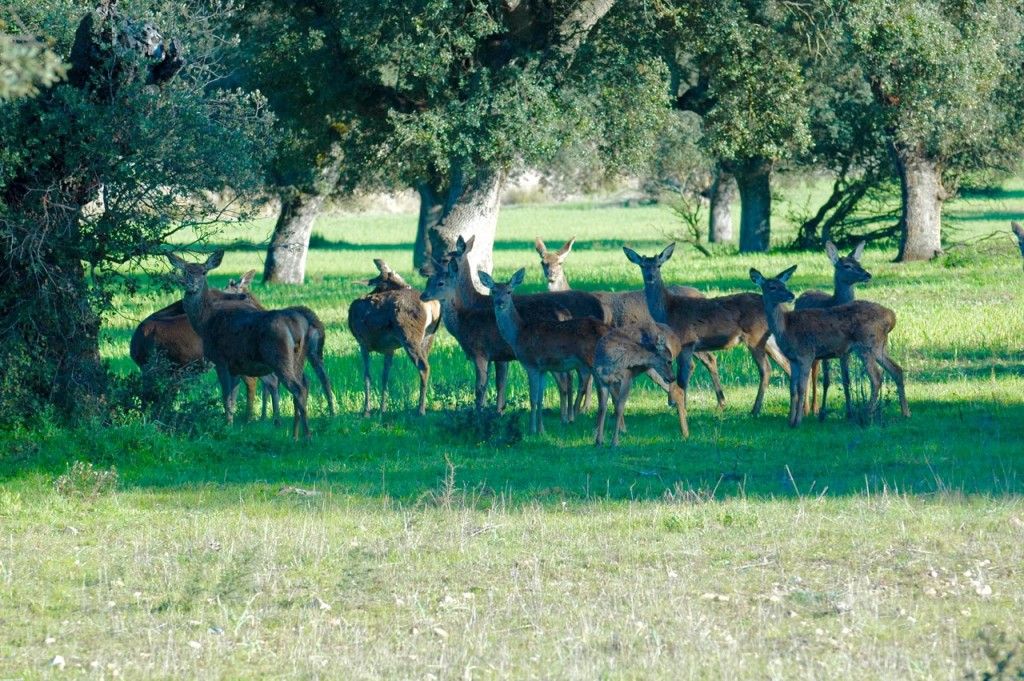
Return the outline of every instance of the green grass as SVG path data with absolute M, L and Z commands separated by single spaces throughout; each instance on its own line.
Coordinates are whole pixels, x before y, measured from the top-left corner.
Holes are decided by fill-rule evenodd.
M 593 412 L 562 428 L 548 393 L 547 434 L 510 445 L 482 441 L 467 424 L 473 373 L 454 341 L 442 332 L 431 358 L 434 374 L 426 418 L 414 416 L 415 372 L 404 358 L 395 362 L 392 414 L 362 420 L 360 362 L 344 319 L 374 256 L 385 258 L 413 282 L 409 248 L 414 216 L 329 216 L 318 223 L 308 286 L 257 289 L 266 305 L 309 304 L 328 325 L 327 363 L 343 413 L 331 420 L 314 385 L 312 443 L 296 445 L 273 424 L 205 425 L 192 440 L 132 416 L 110 427 L 39 428 L 0 435 L 0 679 L 58 675 L 53 659 L 88 676 L 228 677 L 413 677 L 960 678 L 995 665 L 986 655 L 987 635 L 1024 635 L 1020 614 L 1024 601 L 1024 365 L 1021 261 L 1008 235 L 957 248 L 939 262 L 896 266 L 889 251 L 869 250 L 864 260 L 875 278 L 859 294 L 897 310 L 891 353 L 906 368 L 912 419 L 900 419 L 891 383 L 886 383 L 881 424 L 867 427 L 838 418 L 839 390 L 833 390 L 833 418 L 788 429 L 785 377 L 775 372 L 762 418 L 749 417 L 757 373 L 744 350 L 719 355 L 728 406 L 717 412 L 705 372 L 698 367 L 690 405 L 691 439 L 681 442 L 662 394 L 640 380 L 626 414 L 629 431 L 618 449 L 592 447 Z M 531 239 L 580 237 L 566 267 L 574 287 L 623 290 L 640 286 L 638 271 L 620 254 L 622 242 L 654 253 L 678 227 L 665 207 L 558 205 L 503 209 L 495 260 L 498 277 L 526 265 L 532 290 L 542 287 Z M 827 288 L 831 269 L 823 254 L 701 255 L 679 248 L 665 278 L 713 293 L 754 290 L 745 273 L 751 265 L 772 273 L 798 262 L 793 289 Z M 1024 185 L 1017 180 L 995 195 L 952 202 L 945 211 L 954 241 L 970 241 L 1007 228 L 1008 218 L 1024 213 Z M 136 321 L 173 298 L 157 295 L 122 301 L 105 326 L 102 351 L 116 371 L 130 373 L 126 342 Z M 260 264 L 269 221 L 227 226 L 216 240 L 231 246 L 215 284 Z M 793 184 L 776 204 L 780 241 L 793 232 L 786 219 L 822 188 Z M 507 423 L 526 427 L 525 375 L 515 367 Z M 118 471 L 117 490 L 92 489 L 77 460 Z M 217 392 L 211 375 L 200 388 L 207 400 Z M 858 371 L 855 388 L 861 400 L 867 384 Z

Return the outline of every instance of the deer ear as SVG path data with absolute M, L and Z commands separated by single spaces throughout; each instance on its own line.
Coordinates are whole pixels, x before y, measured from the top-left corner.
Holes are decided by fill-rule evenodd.
M 858 262 L 860 262 L 864 252 L 866 245 L 866 241 L 861 241 L 850 254 L 850 258 L 851 257 Z
M 546 247 L 543 241 L 539 237 L 535 237 L 534 247 L 537 252 L 542 258 L 546 255 L 547 251 Z
M 833 265 L 837 264 L 840 257 L 838 249 L 834 243 L 830 240 L 826 242 L 825 247 L 826 253 Z
M 630 248 L 624 246 L 623 249 L 624 253 L 629 261 L 635 264 L 640 265 L 643 263 L 642 258 L 637 252 Z
M 242 277 L 239 283 L 239 287 L 245 290 L 249 289 L 257 271 L 253 269 L 246 272 Z
M 793 265 L 777 275 L 776 278 L 783 283 L 787 283 L 790 278 L 797 268 L 797 265 Z
M 468 252 L 472 250 L 475 243 L 475 234 L 468 238 L 470 239 L 463 240 L 463 249 L 462 253 Z
M 754 268 L 750 268 L 749 273 L 751 279 L 756 285 L 761 286 L 765 280 L 762 274 L 758 270 Z
M 478 276 L 482 284 L 489 289 L 492 290 L 495 288 L 495 283 L 491 275 L 484 271 L 478 271 Z
M 222 262 L 225 252 L 221 249 L 217 249 L 207 260 L 204 266 L 205 271 L 209 271 L 220 266 Z
M 675 243 L 673 242 L 668 245 L 657 257 L 657 263 L 659 267 L 665 263 L 669 259 L 670 259 L 674 251 Z
M 177 255 L 173 253 L 166 253 L 166 256 L 173 267 L 180 270 L 184 271 L 188 263 Z
M 391 269 L 384 260 L 379 258 L 374 258 L 373 262 L 379 272 L 383 274 L 391 271 Z
M 574 236 L 564 244 L 558 251 L 559 261 L 562 261 L 571 251 L 577 237 Z
M 526 273 L 524 268 L 520 268 L 512 277 L 509 283 L 513 288 L 521 285 L 525 279 L 525 275 Z

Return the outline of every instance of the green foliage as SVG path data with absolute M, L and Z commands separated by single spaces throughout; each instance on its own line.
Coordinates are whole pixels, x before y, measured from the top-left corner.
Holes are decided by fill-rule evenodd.
M 41 88 L 45 88 L 59 81 L 66 74 L 66 68 L 62 61 L 50 50 L 37 40 L 23 36 L 17 36 L 0 32 L 0 97 L 0 101 L 38 94 Z M 0 31 L 5 27 L 0 19 Z

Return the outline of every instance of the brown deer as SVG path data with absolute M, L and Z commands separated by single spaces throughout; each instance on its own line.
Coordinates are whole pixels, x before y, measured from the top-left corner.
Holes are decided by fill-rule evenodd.
M 201 366 L 203 359 L 202 341 L 192 327 L 184 310 L 183 302 L 180 300 L 147 316 L 136 328 L 130 341 L 129 353 L 132 359 L 147 379 L 150 363 L 157 354 L 162 354 L 174 370 L 185 370 Z M 248 293 L 255 270 L 250 270 L 238 282 L 232 279 L 222 292 L 212 288 L 209 294 L 223 301 L 233 301 L 258 307 L 258 302 Z M 275 422 L 279 421 L 279 391 L 276 379 L 272 374 L 259 379 L 263 385 L 262 418 L 267 417 L 267 395 L 271 397 Z M 254 415 L 254 406 L 257 378 L 247 376 L 241 378 L 247 389 L 247 418 L 252 421 Z
M 446 278 L 450 273 L 454 289 L 446 287 L 451 303 L 444 312 L 446 327 L 453 333 L 476 366 L 477 376 L 477 405 L 482 407 L 487 377 L 487 362 L 480 356 L 482 352 L 496 351 L 505 361 L 514 360 L 516 356 L 498 331 L 496 318 L 490 298 L 478 289 L 468 268 L 467 254 L 472 250 L 475 238 L 471 236 L 468 241 L 459 236 L 455 250 L 447 254 L 437 268 Z M 517 309 L 528 321 L 555 321 L 581 317 L 604 318 L 604 310 L 594 294 L 578 291 L 567 291 L 555 293 L 539 293 L 514 296 Z M 556 374 L 555 378 L 559 388 L 563 422 L 571 422 L 576 414 L 572 398 L 572 384 L 569 376 Z M 499 377 L 496 366 L 496 381 L 503 387 L 505 376 Z M 449 269 L 447 263 L 454 263 L 455 269 Z M 455 307 L 461 310 L 455 315 Z
M 770 374 L 769 355 L 788 373 L 790 364 L 771 340 L 771 336 L 760 295 L 752 294 L 737 294 L 706 299 L 670 295 L 662 280 L 661 267 L 672 255 L 675 243 L 666 247 L 659 255 L 651 257 L 641 256 L 629 247 L 624 247 L 625 256 L 641 268 L 648 309 L 654 321 L 668 325 L 679 337 L 681 349 L 677 362 L 678 372 L 677 380 L 685 397 L 687 393 L 693 353 L 700 350 L 711 351 L 727 349 L 741 343 L 747 346 L 757 366 L 760 377 L 759 387 L 751 413 L 756 416 L 760 413 Z
M 306 308 L 296 307 L 274 310 L 262 310 L 249 306 L 220 304 L 208 286 L 207 273 L 221 264 L 225 252 L 219 249 L 202 264 L 190 264 L 171 252 L 166 255 L 180 275 L 179 280 L 185 290 L 183 306 L 191 324 L 202 340 L 204 357 L 215 365 L 221 388 L 227 422 L 232 424 L 239 376 L 261 376 L 273 373 L 292 395 L 294 404 L 293 437 L 298 440 L 300 425 L 306 438 L 310 437 L 307 412 L 308 381 L 303 371 L 310 348 L 310 338 L 319 346 L 323 342 L 309 320 L 316 316 Z
M 636 325 L 648 326 L 652 321 L 647 308 L 646 296 L 644 290 L 623 292 L 592 292 L 605 309 L 605 323 L 617 328 Z M 535 248 L 540 256 L 542 269 L 549 291 L 561 291 L 572 290 L 563 266 L 575 242 L 575 236 L 556 251 L 549 251 L 540 237 L 535 237 Z M 695 357 L 706 366 L 712 381 L 719 407 L 724 407 L 725 399 L 717 367 L 717 359 L 712 353 L 696 352 Z M 686 297 L 702 298 L 705 296 L 698 289 L 687 286 L 669 286 L 669 294 Z
M 426 393 L 430 375 L 429 356 L 441 315 L 440 306 L 437 302 L 425 302 L 420 299 L 420 292 L 414 289 L 381 259 L 373 260 L 379 272 L 378 276 L 364 283 L 374 288 L 371 293 L 352 302 L 349 308 L 348 319 L 349 327 L 359 344 L 363 362 L 364 392 L 363 416 L 369 416 L 371 383 L 370 368 L 370 352 L 377 352 L 385 355 L 381 377 L 381 397 L 380 410 L 382 414 L 386 411 L 389 375 L 395 351 L 400 348 L 404 349 L 419 373 L 420 383 L 418 414 L 423 415 L 426 410 Z
M 750 279 L 762 289 L 765 314 L 780 348 L 789 360 L 791 365 L 789 425 L 797 427 L 802 420 L 811 365 L 815 360 L 837 358 L 854 351 L 861 356 L 871 381 L 871 394 L 868 406 L 868 417 L 873 417 L 878 406 L 882 376 L 878 364 L 882 365 L 895 382 L 903 416 L 910 417 L 910 412 L 906 398 L 903 369 L 887 354 L 887 340 L 896 323 L 895 313 L 886 307 L 867 301 L 854 301 L 837 307 L 786 311 L 782 305 L 795 299 L 785 284 L 796 269 L 794 265 L 773 278 L 767 278 L 754 268 L 750 270 Z
M 849 303 L 855 299 L 854 286 L 859 283 L 870 281 L 871 275 L 861 266 L 860 262 L 866 243 L 862 241 L 848 256 L 842 257 L 833 242 L 826 241 L 826 252 L 834 268 L 834 291 L 831 295 L 822 291 L 813 290 L 802 293 L 794 303 L 794 310 L 829 308 Z M 808 407 L 808 414 L 818 410 L 817 399 L 817 379 L 820 365 L 822 369 L 822 398 L 819 419 L 825 420 L 827 395 L 830 382 L 830 373 L 829 360 L 815 360 L 812 366 L 810 375 L 811 397 Z M 839 358 L 844 388 L 849 385 L 849 354 Z M 850 393 L 846 390 L 845 395 L 846 412 L 848 417 L 852 416 L 852 405 Z
M 679 350 L 678 339 L 672 330 L 665 325 L 651 323 L 645 326 L 618 327 L 600 339 L 596 347 L 593 374 L 603 389 L 600 393 L 595 445 L 603 444 L 608 395 L 614 401 L 616 422 L 612 445 L 617 446 L 624 427 L 624 411 L 633 380 L 642 373 L 646 373 L 672 397 L 678 412 L 681 435 L 685 439 L 689 434 L 684 396 L 675 381 L 672 364 Z
M 1024 256 L 1024 227 L 1022 227 L 1020 223 L 1014 221 L 1010 223 L 1013 232 L 1016 237 L 1022 256 Z
M 597 342 L 612 329 L 594 317 L 571 318 L 563 321 L 528 321 L 521 315 L 513 298 L 513 290 L 523 283 L 526 269 L 519 269 L 508 283 L 498 284 L 485 271 L 478 271 L 479 280 L 490 290 L 499 331 L 527 372 L 531 408 L 530 431 L 535 434 L 544 432 L 542 414 L 544 385 L 547 372 L 593 371 Z

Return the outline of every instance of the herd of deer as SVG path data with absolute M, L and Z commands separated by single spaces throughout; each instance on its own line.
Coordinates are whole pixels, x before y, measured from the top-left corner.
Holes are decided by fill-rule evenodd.
M 476 368 L 475 399 L 478 410 L 484 406 L 490 368 L 493 363 L 497 411 L 504 411 L 509 361 L 519 361 L 529 375 L 530 432 L 543 433 L 542 406 L 546 375 L 552 372 L 558 387 L 563 424 L 587 407 L 593 383 L 599 392 L 595 444 L 603 444 L 608 397 L 614 402 L 616 424 L 612 443 L 617 445 L 625 427 L 623 414 L 633 380 L 645 373 L 666 392 L 677 411 L 681 436 L 689 436 L 686 407 L 692 361 L 695 356 L 709 371 L 720 408 L 725 402 L 714 352 L 745 344 L 761 376 L 751 414 L 760 414 L 773 360 L 790 376 L 789 425 L 796 427 L 808 412 L 825 419 L 831 359 L 839 359 L 847 418 L 853 416 L 848 359 L 855 353 L 861 358 L 870 382 L 869 419 L 878 411 L 883 368 L 894 380 L 902 414 L 909 416 L 902 369 L 887 353 L 887 340 L 897 321 L 892 309 L 854 297 L 854 286 L 872 277 L 860 264 L 864 243 L 843 257 L 830 241 L 825 249 L 834 267 L 834 292 L 809 291 L 796 298 L 786 285 L 796 265 L 770 278 L 751 268 L 750 278 L 762 291 L 707 298 L 695 288 L 664 284 L 660 268 L 672 257 L 674 243 L 650 258 L 624 246 L 624 255 L 641 269 L 644 290 L 620 293 L 573 291 L 563 268 L 575 240 L 551 252 L 538 237 L 535 243 L 549 291 L 519 296 L 513 292 L 524 282 L 525 270 L 519 269 L 508 282 L 497 282 L 485 271 L 474 272 L 468 257 L 475 241 L 459 239 L 454 251 L 435 261 L 424 291 L 417 291 L 382 260 L 374 260 L 379 275 L 363 283 L 373 290 L 350 305 L 348 325 L 359 344 L 363 362 L 365 416 L 370 414 L 370 354 L 384 354 L 379 410 L 386 411 L 389 374 L 395 352 L 403 348 L 420 374 L 418 413 L 425 413 L 432 343 L 441 320 Z M 131 357 L 143 368 L 158 351 L 178 368 L 206 359 L 217 369 L 227 420 L 231 422 L 240 379 L 248 385 L 248 416 L 253 414 L 257 376 L 264 384 L 263 413 L 266 417 L 266 394 L 272 397 L 275 421 L 278 416 L 278 385 L 282 383 L 294 398 L 293 437 L 302 429 L 308 437 L 306 361 L 311 363 L 324 389 L 332 416 L 335 412 L 333 392 L 323 364 L 324 326 L 308 307 L 265 310 L 248 290 L 252 272 L 222 291 L 209 288 L 206 274 L 220 264 L 224 252 L 218 251 L 201 264 L 191 264 L 172 254 L 168 256 L 185 291 L 184 299 L 155 313 L 139 324 L 131 343 Z M 1013 224 L 1024 255 L 1024 228 Z M 574 400 L 572 373 L 578 376 L 579 390 Z M 819 365 L 822 377 L 820 408 L 817 393 Z M 795 300 L 792 311 L 782 306 Z

